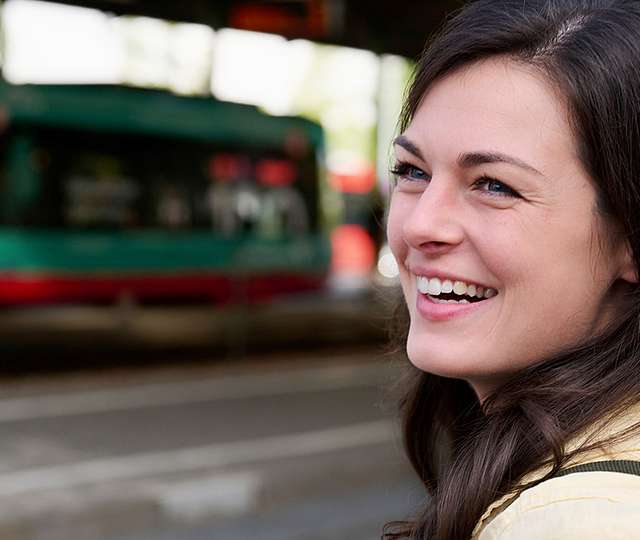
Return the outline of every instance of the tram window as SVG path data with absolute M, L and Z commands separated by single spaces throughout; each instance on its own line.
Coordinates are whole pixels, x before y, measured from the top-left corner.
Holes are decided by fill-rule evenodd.
M 25 170 L 31 175 L 30 200 L 8 212 L 4 207 L 3 220 L 27 226 L 87 229 L 129 229 L 152 228 L 167 230 L 208 230 L 217 235 L 230 236 L 252 234 L 268 239 L 307 233 L 317 228 L 315 163 L 311 155 L 294 161 L 279 150 L 231 147 L 209 142 L 163 137 L 50 128 L 32 128 L 27 137 L 11 136 L 2 147 L 17 149 L 12 155 L 3 156 L 0 148 L 2 193 L 6 195 L 9 185 L 21 187 L 24 199 Z M 25 160 L 32 160 L 31 168 L 24 166 Z
M 108 227 L 131 228 L 140 223 L 136 203 L 140 196 L 140 188 L 135 180 L 127 174 L 125 164 L 116 156 L 105 154 L 84 154 L 78 159 L 72 159 L 68 175 L 63 179 L 64 201 L 63 215 L 65 224 L 70 227 Z

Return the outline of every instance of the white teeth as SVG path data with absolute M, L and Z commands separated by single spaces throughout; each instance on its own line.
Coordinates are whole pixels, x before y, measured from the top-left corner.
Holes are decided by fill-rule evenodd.
M 439 295 L 441 292 L 442 287 L 441 280 L 438 278 L 432 278 L 429 280 L 428 293 L 428 294 L 435 295 Z
M 460 281 L 453 282 L 448 279 L 442 280 L 436 277 L 432 278 L 428 278 L 424 276 L 416 276 L 417 280 L 417 288 L 420 293 L 430 295 L 435 301 L 437 296 L 443 293 L 453 293 L 459 296 L 467 295 L 472 298 L 476 298 L 487 299 L 497 295 L 498 293 L 496 289 L 470 284 Z M 468 304 L 468 300 L 451 300 L 448 302 L 458 303 L 463 302 Z M 443 303 L 448 301 L 442 300 L 438 303 Z
M 418 291 L 422 294 L 427 294 L 428 292 L 429 283 L 429 279 L 425 277 L 421 276 L 418 276 L 417 281 L 417 287 Z
M 466 294 L 467 290 L 467 285 L 463 282 L 459 281 L 455 281 L 453 285 L 453 292 L 458 295 L 462 295 Z
M 486 298 L 490 298 L 496 295 L 497 293 L 497 291 L 496 290 L 488 287 L 484 293 L 484 297 Z
M 471 303 L 469 301 L 465 299 L 457 300 L 452 300 L 454 299 L 447 300 L 439 298 L 432 296 L 430 296 L 431 300 L 435 303 L 440 304 L 467 304 Z

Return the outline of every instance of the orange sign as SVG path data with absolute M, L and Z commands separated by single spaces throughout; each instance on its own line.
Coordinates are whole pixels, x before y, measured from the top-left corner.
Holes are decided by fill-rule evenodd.
M 254 31 L 280 34 L 290 38 L 306 38 L 310 39 L 327 37 L 329 33 L 329 17 L 326 0 L 300 0 L 283 2 L 256 1 L 239 3 L 231 8 L 229 19 L 229 25 L 235 28 Z

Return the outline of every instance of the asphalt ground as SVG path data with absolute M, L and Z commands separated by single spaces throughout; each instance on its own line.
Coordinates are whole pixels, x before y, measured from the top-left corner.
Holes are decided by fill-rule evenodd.
M 379 528 L 388 517 L 411 511 L 410 493 L 416 484 L 402 451 L 390 390 L 402 367 L 403 358 L 386 355 L 379 347 L 366 350 L 277 354 L 249 357 L 240 363 L 219 360 L 182 365 L 177 357 L 172 365 L 42 375 L 5 379 L 0 394 L 0 539 L 44 539 L 189 538 L 198 534 L 216 538 L 259 538 L 246 531 L 259 530 L 267 534 L 299 531 L 292 538 L 307 538 L 319 530 L 317 523 L 335 523 L 325 531 L 363 531 Z M 378 501 L 367 515 L 361 501 Z M 342 498 L 341 513 L 331 509 Z

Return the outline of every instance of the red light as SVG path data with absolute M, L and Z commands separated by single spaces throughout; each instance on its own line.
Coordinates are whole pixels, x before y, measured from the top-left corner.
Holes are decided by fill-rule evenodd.
M 260 161 L 256 168 L 256 176 L 259 183 L 270 187 L 287 186 L 295 182 L 297 175 L 296 167 L 291 162 L 284 160 L 269 159 Z
M 356 171 L 342 172 L 330 172 L 329 177 L 329 184 L 336 190 L 344 193 L 361 194 L 369 193 L 375 186 L 375 169 L 371 166 L 366 166 Z
M 231 154 L 218 154 L 211 157 L 209 161 L 209 176 L 211 180 L 222 182 L 236 181 L 239 177 L 247 175 L 249 171 L 249 164 L 247 159 L 242 157 Z
M 369 273 L 375 264 L 376 252 L 375 243 L 364 227 L 352 224 L 348 224 L 337 227 L 333 232 L 331 237 L 332 249 L 332 272 L 342 274 L 365 276 Z

